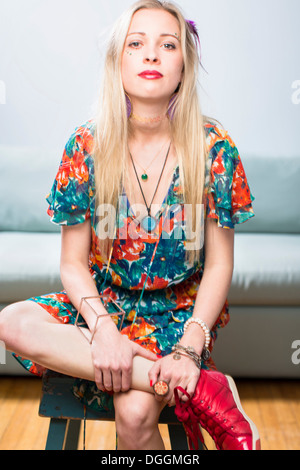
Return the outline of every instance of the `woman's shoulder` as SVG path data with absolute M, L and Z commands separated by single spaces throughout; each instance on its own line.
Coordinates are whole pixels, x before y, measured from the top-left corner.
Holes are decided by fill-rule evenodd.
M 92 117 L 90 119 L 79 125 L 78 125 L 72 133 L 69 140 L 71 142 L 75 142 L 82 148 L 89 153 L 91 151 L 93 143 L 95 132 L 95 121 Z
M 214 146 L 216 142 L 220 142 L 226 140 L 229 136 L 227 130 L 225 130 L 221 123 L 211 118 L 206 118 L 204 122 L 204 129 L 206 137 L 206 139 L 209 149 L 210 149 Z
M 95 131 L 96 124 L 94 118 L 91 118 L 79 125 L 75 128 L 75 132 L 79 135 L 83 135 L 90 134 L 94 135 Z
M 222 125 L 222 124 L 217 121 L 210 118 L 205 120 L 204 127 L 206 138 L 207 147 L 209 152 L 219 143 L 224 146 L 230 148 L 235 149 L 235 144 L 228 132 Z
M 89 118 L 89 120 L 76 127 L 70 136 L 65 146 L 61 166 L 65 169 L 70 168 L 74 172 L 78 171 L 87 173 L 93 168 L 93 153 L 94 141 L 95 125 L 93 120 Z
M 93 166 L 93 160 L 92 156 L 94 144 L 95 124 L 93 119 L 90 119 L 79 125 L 76 127 L 71 134 L 65 146 L 62 164 L 63 162 L 64 166 L 69 165 L 79 167 L 84 164 L 88 167 Z

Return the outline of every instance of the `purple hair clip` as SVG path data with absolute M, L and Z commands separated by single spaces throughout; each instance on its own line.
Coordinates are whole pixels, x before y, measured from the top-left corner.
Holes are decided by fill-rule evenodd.
M 201 61 L 201 45 L 198 30 L 195 22 L 191 20 L 186 20 L 186 22 L 188 25 L 191 32 L 194 36 L 195 37 L 199 47 L 200 61 L 201 66 L 202 66 Z

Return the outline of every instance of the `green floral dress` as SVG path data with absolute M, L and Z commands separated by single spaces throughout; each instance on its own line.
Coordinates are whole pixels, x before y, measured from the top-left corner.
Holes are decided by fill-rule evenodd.
M 127 236 L 133 217 L 125 191 L 120 199 L 117 228 L 109 268 L 97 245 L 97 218 L 95 212 L 95 191 L 94 170 L 92 153 L 95 125 L 92 119 L 74 131 L 66 145 L 51 192 L 47 195 L 48 213 L 53 223 L 60 225 L 76 225 L 91 220 L 92 239 L 88 268 L 100 294 L 109 294 L 126 313 L 122 327 L 121 333 L 158 355 L 170 354 L 173 345 L 183 336 L 183 324 L 192 316 L 194 304 L 205 266 L 204 252 L 202 248 L 200 261 L 193 264 L 188 263 L 185 259 L 186 240 L 184 236 L 178 237 L 178 232 L 181 228 L 183 203 L 178 165 L 174 170 L 173 179 L 161 208 L 157 215 L 160 222 L 158 227 L 150 233 L 144 231 L 141 225 L 136 226 L 137 237 Z M 205 130 L 209 154 L 206 164 L 205 205 L 205 218 L 215 219 L 219 227 L 230 229 L 254 216 L 252 205 L 253 200 L 238 150 L 227 132 L 213 124 L 205 124 Z M 26 299 L 37 303 L 60 322 L 74 324 L 77 312 L 64 290 Z M 74 393 L 87 405 L 100 410 L 112 409 L 112 394 L 99 391 L 94 383 L 74 378 Z M 211 351 L 217 336 L 218 329 L 225 326 L 230 319 L 227 299 L 211 332 Z M 43 367 L 17 355 L 13 355 L 25 368 L 34 374 L 41 376 L 44 371 Z M 211 358 L 203 364 L 203 368 L 216 368 Z M 167 210 L 171 205 L 172 211 Z

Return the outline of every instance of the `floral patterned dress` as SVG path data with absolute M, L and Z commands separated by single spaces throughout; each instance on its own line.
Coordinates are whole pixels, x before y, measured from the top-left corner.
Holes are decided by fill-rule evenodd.
M 92 151 L 95 125 L 92 119 L 74 131 L 67 144 L 52 188 L 46 199 L 49 204 L 47 212 L 53 223 L 60 225 L 75 225 L 91 219 L 92 240 L 89 258 L 89 269 L 99 293 L 109 294 L 126 313 L 120 333 L 129 336 L 131 340 L 159 355 L 167 355 L 182 336 L 184 323 L 192 316 L 194 304 L 203 273 L 205 262 L 203 249 L 199 261 L 191 264 L 185 260 L 186 237 L 175 236 L 182 223 L 182 204 L 179 167 L 175 168 L 172 181 L 162 207 L 157 215 L 160 222 L 158 227 L 149 234 L 139 225 L 137 237 L 126 236 L 133 217 L 125 191 L 121 199 L 111 260 L 109 267 L 102 256 L 97 243 L 97 218 L 95 214 L 95 187 Z M 219 227 L 230 229 L 254 216 L 252 205 L 253 200 L 238 150 L 227 132 L 213 124 L 205 124 L 205 130 L 209 154 L 206 164 L 205 199 L 205 218 L 215 219 Z M 75 323 L 77 312 L 64 290 L 30 298 L 62 323 Z M 113 405 L 111 394 L 98 391 L 94 382 L 74 378 L 74 394 L 89 406 L 100 410 L 111 409 Z M 229 309 L 227 299 L 211 332 L 211 351 L 217 336 L 218 330 L 229 322 Z M 41 376 L 45 368 L 15 354 L 15 358 L 28 370 L 34 374 Z M 211 358 L 203 364 L 204 368 L 216 368 Z M 163 209 L 170 207 L 176 208 L 167 217 Z

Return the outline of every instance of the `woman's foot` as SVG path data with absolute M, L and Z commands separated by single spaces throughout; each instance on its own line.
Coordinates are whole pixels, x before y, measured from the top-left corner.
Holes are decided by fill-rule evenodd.
M 207 431 L 214 441 L 218 450 L 261 450 L 261 446 L 259 434 L 257 428 L 243 410 L 241 404 L 236 386 L 232 378 L 219 372 L 213 371 L 202 370 L 200 378 L 194 395 L 186 403 L 180 402 L 177 390 L 187 395 L 186 391 L 179 387 L 175 391 L 176 405 L 175 412 L 179 420 L 183 423 L 188 437 L 190 449 L 198 449 L 198 439 L 203 443 L 203 438 L 200 430 L 200 426 Z

